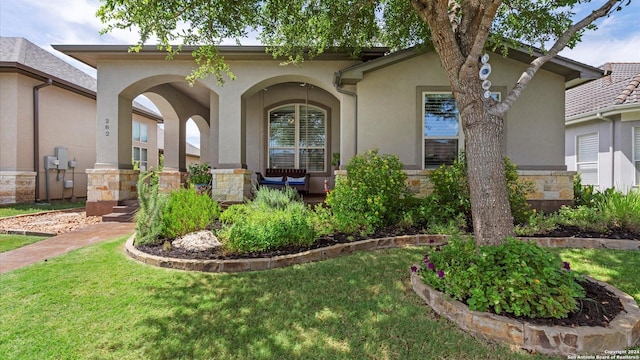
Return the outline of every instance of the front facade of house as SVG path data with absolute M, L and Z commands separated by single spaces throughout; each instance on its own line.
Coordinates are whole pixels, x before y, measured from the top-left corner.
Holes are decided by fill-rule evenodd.
M 220 201 L 240 201 L 250 193 L 255 181 L 254 173 L 270 168 L 305 168 L 311 175 L 310 193 L 322 193 L 324 181 L 335 174 L 330 162 L 333 153 L 340 153 L 342 168 L 355 155 L 377 147 L 381 153 L 397 154 L 405 165 L 413 190 L 425 195 L 428 190 L 427 171 L 440 164 L 451 162 L 464 147 L 464 139 L 445 74 L 435 53 L 408 50 L 386 55 L 386 49 L 371 49 L 358 60 L 351 59 L 346 54 L 332 53 L 307 61 L 300 67 L 280 65 L 281 61 L 265 54 L 263 47 L 228 47 L 220 49 L 236 78 L 220 86 L 213 77 L 199 80 L 192 87 L 184 80 L 195 65 L 188 52 L 169 61 L 156 48 L 145 48 L 139 53 L 127 53 L 127 47 L 59 45 L 55 48 L 98 69 L 97 161 L 89 176 L 99 180 L 115 176 L 120 180 L 113 189 L 90 191 L 89 203 L 108 203 L 107 197 L 124 198 L 134 192 L 130 185 L 135 173 L 131 171 L 126 152 L 130 145 L 130 124 L 131 100 L 142 93 L 154 101 L 165 120 L 165 173 L 161 174 L 171 183 L 179 183 L 180 174 L 186 170 L 184 135 L 185 122 L 190 118 L 195 120 L 201 132 L 201 159 L 214 165 L 213 193 Z M 563 112 L 565 84 L 587 76 L 597 77 L 600 71 L 562 58 L 542 69 L 507 116 L 504 153 L 519 166 L 522 175 L 534 180 L 538 189 L 532 200 L 556 202 L 572 201 L 571 176 L 564 164 Z M 492 53 L 491 93 L 497 98 L 504 97 L 526 67 L 525 53 L 505 58 Z M 115 131 L 107 136 L 103 128 L 108 124 Z
M 600 190 L 611 188 L 626 192 L 632 189 L 637 189 L 640 184 L 640 63 L 610 63 L 603 66 L 604 77 L 571 89 L 567 91 L 565 145 L 566 163 L 569 170 L 575 170 L 580 174 L 583 185 L 591 185 Z
M 97 152 L 95 124 L 96 114 L 96 80 L 83 72 L 36 45 L 23 38 L 0 37 L 0 204 L 42 201 L 76 197 L 87 197 L 88 176 L 85 171 L 94 167 Z M 129 125 L 138 132 L 129 149 L 129 163 L 135 157 L 146 165 L 157 166 L 158 156 L 156 136 L 158 116 L 138 108 L 129 113 Z M 53 162 L 49 164 L 45 162 L 45 156 L 50 156 Z

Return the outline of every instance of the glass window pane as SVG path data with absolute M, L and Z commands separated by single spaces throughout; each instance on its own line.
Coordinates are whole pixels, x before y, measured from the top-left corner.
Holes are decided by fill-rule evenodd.
M 589 163 L 587 164 L 577 164 L 577 170 L 580 175 L 582 185 L 598 185 L 598 163 Z
M 300 154 L 300 162 L 299 169 L 305 169 L 309 172 L 320 171 L 325 171 L 325 149 L 300 149 L 299 156 Z
M 635 175 L 636 173 L 635 181 L 635 185 L 640 186 L 640 160 L 635 162 Z
M 459 133 L 459 114 L 455 100 L 451 94 L 425 94 L 424 99 L 424 108 L 425 112 L 424 121 L 424 136 L 433 137 L 456 137 Z
M 134 121 L 133 124 L 133 140 L 136 141 L 140 141 L 140 123 Z
M 147 149 L 145 148 L 141 148 L 140 151 L 141 151 L 140 156 L 140 160 L 143 162 L 147 162 Z
M 452 164 L 458 155 L 458 139 L 425 139 L 424 141 L 425 167 L 429 167 L 438 166 L 444 164 L 448 165 Z
M 300 108 L 300 112 L 299 116 L 300 120 L 299 137 L 299 147 L 324 147 L 326 143 L 326 120 L 324 111 L 314 107 L 302 105 Z
M 148 141 L 147 130 L 147 125 L 145 124 L 140 124 L 140 141 L 142 142 L 146 142 Z
M 599 149 L 598 138 L 598 133 L 593 134 L 583 135 L 577 137 L 577 148 L 578 146 L 577 155 L 577 162 L 598 162 L 598 153 Z
M 136 161 L 140 161 L 140 148 L 138 147 L 134 147 L 133 150 L 133 160 Z
M 279 108 L 269 113 L 269 147 L 291 147 L 295 146 L 295 106 L 292 105 Z
M 269 149 L 269 168 L 295 168 L 295 149 Z

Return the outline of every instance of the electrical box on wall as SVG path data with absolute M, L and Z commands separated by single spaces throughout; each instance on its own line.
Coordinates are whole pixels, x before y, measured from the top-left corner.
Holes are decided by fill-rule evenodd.
M 56 169 L 58 168 L 59 161 L 58 160 L 55 156 L 45 156 L 44 159 L 44 166 L 45 170 Z
M 57 158 L 58 162 L 57 169 L 60 170 L 68 170 L 68 149 L 64 147 L 55 147 L 55 157 Z

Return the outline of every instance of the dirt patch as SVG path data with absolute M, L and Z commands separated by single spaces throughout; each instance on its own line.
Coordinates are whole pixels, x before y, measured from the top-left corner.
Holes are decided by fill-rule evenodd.
M 71 210 L 50 212 L 32 215 L 23 215 L 5 218 L 0 218 L 0 232 L 11 230 L 15 230 L 42 233 L 56 234 L 56 235 L 65 233 L 93 224 L 103 222 L 100 216 L 91 216 L 87 217 L 84 209 L 78 210 L 79 209 Z

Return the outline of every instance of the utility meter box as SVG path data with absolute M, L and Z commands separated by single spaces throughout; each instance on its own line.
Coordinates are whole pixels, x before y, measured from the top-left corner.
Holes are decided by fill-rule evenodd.
M 45 170 L 57 169 L 58 167 L 58 159 L 54 156 L 45 156 L 44 159 L 44 166 Z
M 64 147 L 55 147 L 55 156 L 58 160 L 58 164 L 57 169 L 60 170 L 68 170 L 68 149 Z

